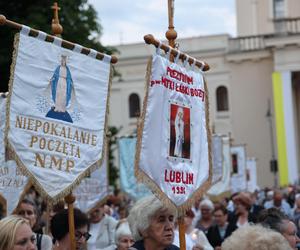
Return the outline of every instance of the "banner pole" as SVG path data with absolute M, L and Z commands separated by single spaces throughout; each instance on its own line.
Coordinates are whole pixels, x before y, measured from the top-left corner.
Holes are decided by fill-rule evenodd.
M 21 30 L 23 26 L 22 24 L 12 21 L 8 19 L 3 15 L 0 14 L 0 26 L 5 25 L 18 30 Z M 72 50 L 75 46 L 76 44 L 73 43 L 69 41 L 65 40 L 62 39 L 62 45 L 60 45 L 64 48 Z M 37 37 L 39 33 L 39 31 L 35 29 L 31 28 L 30 27 L 29 35 L 35 37 Z M 81 53 L 87 55 L 89 54 L 91 50 L 90 48 L 82 47 L 80 54 Z M 46 36 L 45 41 L 52 42 L 54 41 L 54 36 L 52 35 L 46 34 Z M 98 51 L 97 52 L 96 59 L 100 60 L 104 60 L 103 59 L 105 55 L 102 53 Z M 116 56 L 112 55 L 111 58 L 111 63 L 113 64 L 117 63 L 118 59 Z M 52 27 L 56 27 L 55 25 L 57 24 L 53 23 L 52 22 Z M 56 29 L 59 31 L 59 28 Z
M 168 21 L 169 23 L 168 30 L 165 35 L 168 40 L 169 46 L 173 48 L 175 48 L 176 43 L 175 42 L 175 41 L 177 37 L 177 33 L 174 28 L 174 0 L 168 0 Z M 186 250 L 185 232 L 184 217 L 182 213 L 179 213 L 178 221 L 179 238 L 180 246 L 180 250 Z M 170 61 L 173 62 L 174 60 L 174 55 L 172 54 L 170 54 Z
M 65 200 L 68 205 L 68 213 L 69 231 L 71 247 L 71 250 L 75 250 L 76 249 L 75 232 L 74 213 L 74 207 L 73 203 L 75 202 L 75 196 L 71 195 L 73 194 L 71 193 L 65 197 Z
M 66 204 L 67 202 L 68 208 L 68 218 L 69 228 L 70 244 L 71 250 L 76 250 L 75 230 L 74 215 L 74 207 L 73 203 L 74 203 L 76 198 L 75 197 L 72 193 L 72 192 L 66 196 L 65 199 Z M 63 27 L 60 25 L 58 16 L 58 12 L 60 8 L 57 3 L 58 2 L 54 2 L 53 6 L 50 8 L 54 10 L 53 11 L 54 18 L 52 20 L 52 26 L 51 24 L 52 34 L 55 36 L 61 37 L 61 35 L 63 31 Z

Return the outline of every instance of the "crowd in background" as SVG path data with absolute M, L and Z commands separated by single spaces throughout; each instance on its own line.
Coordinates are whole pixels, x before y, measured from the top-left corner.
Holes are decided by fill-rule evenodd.
M 184 217 L 186 244 L 186 249 L 191 250 L 268 249 L 298 249 L 300 230 L 300 192 L 296 186 L 290 186 L 284 189 L 266 189 L 252 193 L 244 192 L 235 193 L 229 196 L 211 197 L 206 197 L 196 200 L 192 208 L 185 213 Z M 171 207 L 166 207 L 154 196 L 147 197 L 137 202 L 132 201 L 128 196 L 121 192 L 117 191 L 109 196 L 105 203 L 101 204 L 86 214 L 77 208 L 74 210 L 76 249 L 105 250 L 151 249 L 164 250 L 179 249 L 179 234 L 177 226 L 177 211 Z M 0 250 L 14 249 L 19 250 L 23 249 L 66 250 L 70 249 L 70 240 L 68 220 L 68 212 L 63 201 L 49 208 L 33 187 L 20 202 L 13 215 L 2 218 L 0 222 Z

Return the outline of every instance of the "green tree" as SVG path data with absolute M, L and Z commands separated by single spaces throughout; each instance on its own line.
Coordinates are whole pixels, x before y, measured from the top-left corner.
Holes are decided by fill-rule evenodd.
M 116 182 L 119 176 L 119 172 L 116 166 L 115 165 L 115 158 L 114 153 L 117 148 L 117 136 L 121 128 L 118 128 L 114 126 L 110 126 L 112 127 L 109 127 L 108 137 L 109 145 L 109 153 L 108 151 L 109 157 L 109 184 L 115 187 L 116 188 L 117 187 L 117 183 Z
M 64 29 L 62 37 L 66 40 L 109 54 L 116 51 L 113 47 L 104 47 L 99 41 L 101 34 L 102 28 L 97 19 L 97 13 L 93 7 L 89 4 L 87 0 L 57 0 L 58 4 L 61 8 L 59 15 L 60 22 Z M 51 34 L 51 23 L 53 16 L 53 11 L 51 10 L 54 0 L 28 0 L 24 1 L 16 0 L 11 0 L 7 1 L 0 1 L 0 14 L 4 15 L 9 19 L 17 22 Z M 13 47 L 13 41 L 14 35 L 17 31 L 8 27 L 4 26 L 0 28 L 0 40 L 0 92 L 6 92 L 8 89 L 8 83 Z

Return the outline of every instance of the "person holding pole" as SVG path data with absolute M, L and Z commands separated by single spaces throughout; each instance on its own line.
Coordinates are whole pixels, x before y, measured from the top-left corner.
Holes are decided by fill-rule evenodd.
M 161 201 L 154 196 L 148 196 L 138 201 L 131 210 L 128 219 L 129 224 L 134 240 L 136 240 L 135 244 L 132 247 L 132 249 L 137 250 L 153 249 L 158 250 L 179 250 L 179 248 L 172 244 L 174 239 L 174 233 L 176 214 L 176 209 L 164 206 Z

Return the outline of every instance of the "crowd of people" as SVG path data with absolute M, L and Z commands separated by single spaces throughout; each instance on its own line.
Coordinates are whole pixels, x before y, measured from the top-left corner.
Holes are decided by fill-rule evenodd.
M 300 194 L 294 186 L 283 190 L 274 190 L 268 189 L 253 193 L 243 192 L 236 193 L 228 197 L 221 197 L 210 199 L 206 197 L 196 200 L 194 206 L 185 212 L 183 219 L 185 227 L 186 250 L 195 250 L 281 250 L 300 249 Z M 74 214 L 76 249 L 101 250 L 174 250 L 179 249 L 179 235 L 177 221 L 178 214 L 176 208 L 166 206 L 158 199 L 152 195 L 135 202 L 131 201 L 127 196 L 121 193 L 116 193 L 108 198 L 106 203 L 96 207 L 86 214 L 77 208 L 74 209 Z M 68 217 L 68 211 L 62 201 L 49 209 L 33 188 L 19 203 L 13 214 L 0 219 L 0 250 L 40 249 L 45 250 L 71 250 Z

